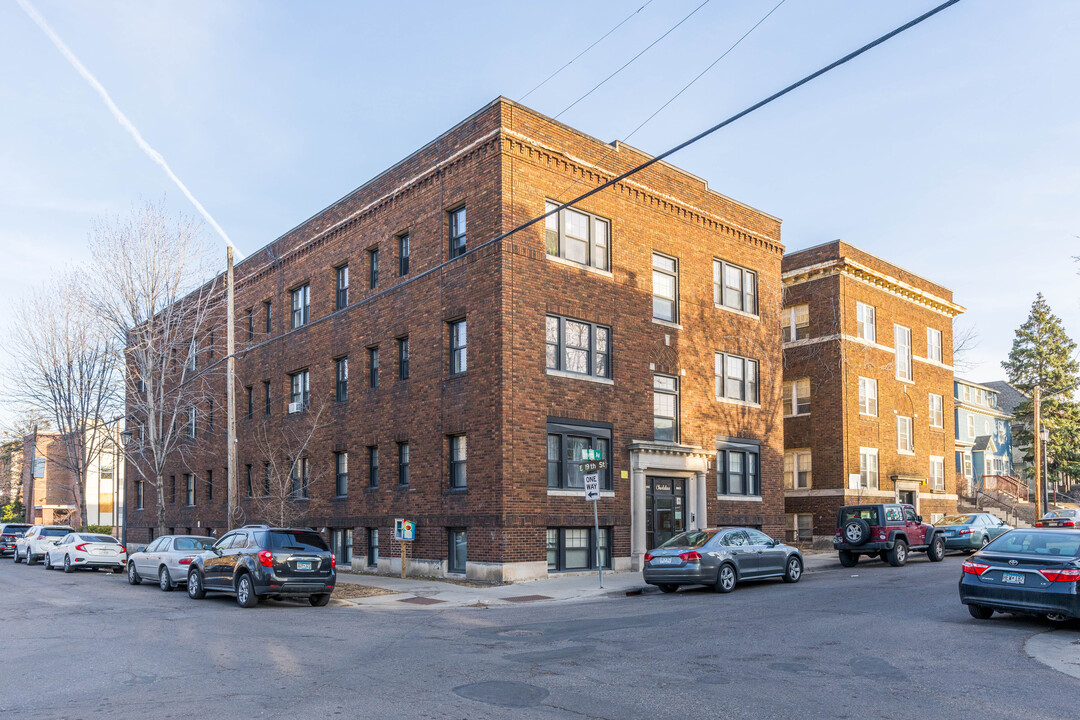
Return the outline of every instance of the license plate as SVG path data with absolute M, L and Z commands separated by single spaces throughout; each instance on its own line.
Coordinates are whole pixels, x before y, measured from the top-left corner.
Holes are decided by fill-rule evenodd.
M 676 564 L 679 562 L 679 558 L 675 557 L 660 557 L 652 559 L 652 563 L 658 565 L 667 565 Z
M 955 532 L 951 531 L 947 531 L 944 533 L 945 537 L 953 537 L 955 534 Z
M 1002 583 L 1020 585 L 1025 584 L 1025 575 L 1016 573 L 1003 573 L 1002 578 Z
M 298 561 L 296 564 L 296 569 L 299 571 L 312 571 L 312 561 Z

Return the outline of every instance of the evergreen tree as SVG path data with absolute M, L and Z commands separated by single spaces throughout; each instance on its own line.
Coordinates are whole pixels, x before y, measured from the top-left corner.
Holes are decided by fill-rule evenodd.
M 1034 464 L 1033 435 L 1033 392 L 1036 385 L 1042 388 L 1041 422 L 1051 431 L 1048 447 L 1051 473 L 1062 472 L 1072 477 L 1080 476 L 1080 405 L 1072 400 L 1073 390 L 1080 381 L 1080 364 L 1076 356 L 1077 345 L 1065 332 L 1060 319 L 1054 315 L 1040 292 L 1033 304 L 1028 318 L 1017 331 L 1008 359 L 1002 363 L 1011 384 L 1028 397 L 1015 408 L 1016 419 L 1022 424 L 1012 439 L 1016 445 L 1025 449 L 1024 459 Z

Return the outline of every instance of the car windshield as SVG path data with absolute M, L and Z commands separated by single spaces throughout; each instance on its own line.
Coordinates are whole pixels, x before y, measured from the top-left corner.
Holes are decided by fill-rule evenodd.
M 947 516 L 934 523 L 938 526 L 951 526 L 968 525 L 975 522 L 975 516 L 971 515 L 957 515 L 955 516 Z
M 1080 553 L 1080 535 L 1066 531 L 1040 530 L 1024 530 L 1012 530 L 1001 536 L 986 547 L 985 551 L 1042 556 L 1054 556 L 1064 559 L 1075 557 Z
M 90 542 L 108 544 L 119 544 L 119 542 L 114 538 L 110 536 L 100 535 L 81 535 L 82 541 Z
M 852 519 L 862 519 L 868 522 L 872 527 L 880 524 L 879 519 L 878 506 L 865 506 L 858 507 L 844 508 L 841 512 L 841 525 Z
M 665 542 L 659 547 L 683 547 L 696 548 L 704 545 L 716 534 L 715 531 L 690 531 L 676 535 Z
M 259 546 L 272 550 L 295 550 L 313 552 L 324 552 L 329 550 L 324 540 L 318 533 L 311 531 L 271 531 L 259 533 Z
M 71 528 L 44 528 L 41 532 L 41 537 L 63 537 L 71 532 Z
M 207 550 L 211 548 L 214 542 L 213 538 L 195 538 L 185 537 L 183 538 L 177 538 L 174 542 L 174 549 L 180 551 L 198 551 Z

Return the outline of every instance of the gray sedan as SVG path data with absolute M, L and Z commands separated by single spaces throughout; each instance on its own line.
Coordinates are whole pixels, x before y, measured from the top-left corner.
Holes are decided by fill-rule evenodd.
M 163 536 L 151 542 L 149 546 L 138 548 L 128 558 L 127 569 L 128 583 L 134 585 L 140 584 L 143 579 L 154 579 L 163 591 L 170 591 L 180 584 L 186 584 L 187 572 L 192 560 L 201 553 L 209 549 L 215 543 L 215 538 L 200 536 L 181 535 L 179 536 Z
M 798 582 L 803 572 L 803 559 L 798 549 L 778 542 L 756 529 L 731 527 L 698 530 L 681 533 L 646 554 L 643 576 L 646 583 L 656 585 L 664 592 L 675 592 L 680 585 L 711 585 L 717 592 L 730 593 L 739 581 L 755 579 L 780 578 L 789 583 Z

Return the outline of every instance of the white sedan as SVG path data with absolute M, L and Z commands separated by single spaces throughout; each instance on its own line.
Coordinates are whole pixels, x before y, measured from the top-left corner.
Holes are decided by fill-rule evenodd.
M 126 549 L 116 538 L 106 535 L 83 533 L 69 533 L 57 544 L 49 548 L 45 554 L 44 565 L 46 569 L 56 569 L 61 567 L 68 573 L 80 568 L 109 568 L 115 573 L 121 573 L 125 568 L 127 557 Z

